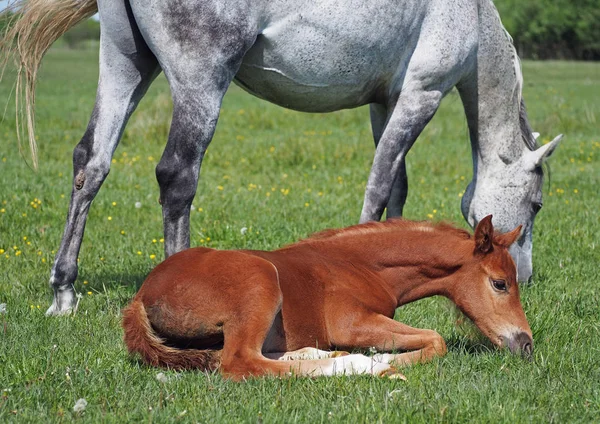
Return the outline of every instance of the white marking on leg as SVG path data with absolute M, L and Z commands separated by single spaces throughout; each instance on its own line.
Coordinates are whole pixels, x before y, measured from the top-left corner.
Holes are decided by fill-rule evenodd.
M 359 354 L 354 354 L 336 358 L 332 358 L 330 366 L 321 369 L 322 373 L 321 375 L 331 376 L 336 375 L 359 375 L 364 374 L 375 375 L 379 375 L 390 370 L 392 368 L 387 364 L 377 362 L 366 356 Z
M 298 360 L 312 360 L 332 358 L 340 356 L 345 354 L 345 352 L 329 351 L 320 350 L 315 348 L 310 347 L 306 347 L 295 351 L 282 353 L 270 353 L 263 355 L 271 359 L 275 359 L 283 361 Z

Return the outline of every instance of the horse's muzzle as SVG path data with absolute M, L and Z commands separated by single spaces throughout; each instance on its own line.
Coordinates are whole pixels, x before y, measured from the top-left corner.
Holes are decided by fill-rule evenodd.
M 509 338 L 505 339 L 506 344 L 512 353 L 519 353 L 528 359 L 532 359 L 533 349 L 533 341 L 530 335 L 524 332 L 516 333 Z

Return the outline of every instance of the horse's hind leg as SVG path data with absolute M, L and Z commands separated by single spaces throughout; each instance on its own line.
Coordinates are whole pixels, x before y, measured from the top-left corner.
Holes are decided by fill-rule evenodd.
M 190 246 L 189 221 L 190 207 L 196 192 L 202 160 L 215 131 L 223 96 L 238 70 L 245 52 L 254 44 L 257 33 L 257 26 L 245 10 L 238 11 L 216 6 L 210 2 L 180 2 L 176 5 L 166 2 L 154 2 L 154 6 L 150 7 L 140 4 L 134 8 L 140 27 L 153 29 L 149 36 L 155 52 L 160 61 L 170 86 L 173 99 L 173 117 L 167 145 L 156 169 L 156 175 L 160 188 L 160 199 L 162 203 L 166 257 Z
M 54 300 L 47 312 L 48 315 L 68 313 L 75 304 L 74 282 L 78 272 L 77 257 L 79 252 L 90 205 L 108 174 L 112 156 L 129 117 L 160 69 L 156 60 L 142 39 L 132 17 L 127 3 L 116 1 L 102 1 L 99 6 L 102 29 L 100 53 L 100 75 L 95 106 L 85 134 L 74 150 L 73 157 L 74 177 L 71 198 L 64 234 L 52 269 L 50 282 L 54 290 Z

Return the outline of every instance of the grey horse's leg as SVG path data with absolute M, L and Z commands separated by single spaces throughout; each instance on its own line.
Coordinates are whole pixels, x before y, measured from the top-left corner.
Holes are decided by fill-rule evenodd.
M 89 207 L 109 172 L 112 156 L 128 119 L 149 86 L 160 70 L 156 59 L 146 46 L 136 27 L 128 7 L 123 2 L 113 1 L 100 3 L 102 26 L 100 54 L 100 75 L 95 106 L 85 134 L 74 150 L 73 157 L 74 178 L 70 204 L 64 234 L 51 273 L 50 283 L 54 290 L 54 301 L 47 311 L 48 315 L 68 313 L 75 304 L 74 282 L 77 278 L 78 268 L 77 260 L 82 240 Z
M 178 44 L 177 40 L 168 41 L 171 34 L 167 34 L 157 43 L 166 43 L 174 47 L 160 59 L 171 88 L 174 106 L 171 127 L 166 148 L 156 169 L 156 175 L 160 188 L 160 201 L 162 205 L 165 243 L 165 253 L 166 257 L 190 247 L 190 207 L 196 192 L 202 160 L 215 131 L 223 97 L 240 66 L 245 53 L 252 45 L 256 38 L 255 27 L 249 31 L 240 17 L 234 25 L 240 25 L 239 31 L 223 32 L 216 36 L 203 28 L 194 44 Z M 189 59 L 185 61 L 170 52 L 177 50 L 178 45 Z M 218 26 L 219 16 L 214 16 L 212 24 Z M 198 19 L 203 19 L 203 14 L 197 11 L 191 13 L 199 13 Z M 225 25 L 219 27 L 232 28 Z
M 160 203 L 162 204 L 166 257 L 190 247 L 190 208 L 197 189 L 200 168 L 205 153 L 215 131 L 222 98 L 227 87 L 217 89 L 205 80 L 203 90 L 197 91 L 191 87 L 178 87 L 173 89 L 174 105 L 171 127 L 167 145 L 156 169 L 156 175 L 160 188 Z
M 402 92 L 399 97 L 382 134 L 377 147 L 373 164 L 368 181 L 360 222 L 365 222 L 373 220 L 380 220 L 385 208 L 389 203 L 395 181 L 404 168 L 403 166 L 405 157 L 416 139 L 437 110 L 443 96 L 443 92 L 436 89 L 410 89 Z
M 404 206 L 407 198 L 408 190 L 408 180 L 405 163 L 405 158 L 403 155 L 398 173 L 394 181 L 391 195 L 386 208 L 386 217 L 390 218 L 402 216 Z M 370 116 L 373 136 L 376 148 L 379 144 L 379 141 L 385 129 L 389 117 L 388 108 L 382 105 L 374 103 L 370 105 Z

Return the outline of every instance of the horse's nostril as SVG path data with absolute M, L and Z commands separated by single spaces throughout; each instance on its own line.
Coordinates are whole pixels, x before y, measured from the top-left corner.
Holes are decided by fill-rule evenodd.
M 512 336 L 508 342 L 508 346 L 510 350 L 514 353 L 519 353 L 526 358 L 531 359 L 533 351 L 533 341 L 531 337 L 526 332 L 522 332 Z

